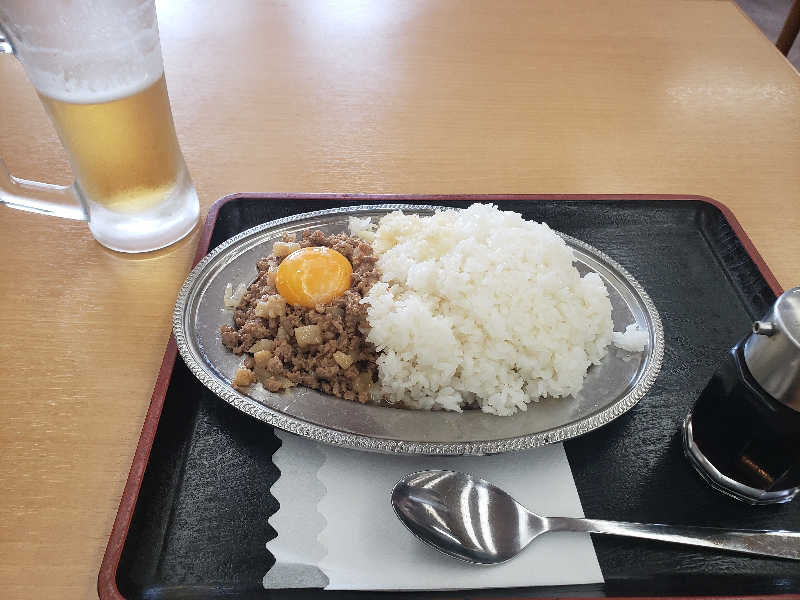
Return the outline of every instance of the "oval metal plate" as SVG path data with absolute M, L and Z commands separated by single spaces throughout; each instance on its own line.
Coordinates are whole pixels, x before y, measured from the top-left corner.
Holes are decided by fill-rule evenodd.
M 661 365 L 664 346 L 663 329 L 658 313 L 645 291 L 622 267 L 594 247 L 559 233 L 574 251 L 575 263 L 581 274 L 594 270 L 603 278 L 609 293 L 615 332 L 634 322 L 649 332 L 649 344 L 643 353 L 629 354 L 612 347 L 602 363 L 589 369 L 582 391 L 575 396 L 531 403 L 526 411 L 504 418 L 476 411 L 452 412 L 413 411 L 348 402 L 307 388 L 295 387 L 281 394 L 273 394 L 254 384 L 245 395 L 231 388 L 231 377 L 242 360 L 221 345 L 219 326 L 233 323 L 233 312 L 222 309 L 225 284 L 251 283 L 256 277 L 256 260 L 271 252 L 271 245 L 285 233 L 299 233 L 311 227 L 330 233 L 346 231 L 349 216 L 377 218 L 396 209 L 428 216 L 441 206 L 378 205 L 341 208 L 302 214 L 269 222 L 243 232 L 218 246 L 193 269 L 180 291 L 173 317 L 174 333 L 181 356 L 195 376 L 215 394 L 238 409 L 273 426 L 318 441 L 354 449 L 393 453 L 439 455 L 483 455 L 530 448 L 575 437 L 604 425 L 634 406 L 653 384 Z

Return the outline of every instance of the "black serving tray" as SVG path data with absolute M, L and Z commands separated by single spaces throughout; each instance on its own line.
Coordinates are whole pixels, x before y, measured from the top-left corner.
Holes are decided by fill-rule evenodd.
M 337 206 L 391 202 L 462 207 L 476 201 L 494 203 L 594 245 L 624 266 L 646 289 L 659 311 L 664 325 L 666 346 L 662 371 L 648 395 L 630 411 L 603 428 L 564 444 L 585 514 L 594 518 L 693 525 L 800 530 L 800 503 L 755 508 L 732 500 L 706 486 L 681 453 L 680 424 L 726 351 L 747 332 L 751 322 L 767 310 L 781 289 L 728 209 L 708 198 L 665 196 L 397 196 L 250 194 L 222 198 L 210 210 L 196 260 L 236 233 L 275 218 Z M 99 597 L 127 599 L 368 597 L 417 598 L 496 598 L 500 597 L 754 595 L 786 594 L 800 591 L 800 563 L 716 552 L 632 539 L 592 536 L 605 585 L 417 593 L 331 592 L 320 590 L 264 590 L 260 580 L 274 561 L 264 544 L 276 535 L 266 520 L 280 507 L 269 490 L 280 474 L 270 459 L 280 443 L 270 427 L 251 418 L 218 399 L 190 374 L 170 341 L 98 579 Z

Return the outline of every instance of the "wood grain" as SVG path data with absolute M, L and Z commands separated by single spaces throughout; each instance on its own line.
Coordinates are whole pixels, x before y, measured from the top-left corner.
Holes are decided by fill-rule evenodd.
M 423 2 L 236 2 L 170 2 L 158 5 L 166 72 L 179 137 L 205 210 L 219 196 L 234 192 L 527 193 L 679 193 L 708 195 L 730 206 L 784 288 L 800 282 L 800 76 L 731 2 L 589 0 L 563 3 L 451 1 Z M 5 598 L 94 598 L 97 572 L 168 336 L 173 300 L 190 264 L 199 233 L 155 255 L 127 257 L 100 248 L 83 224 L 0 208 L 0 328 L 0 375 L 5 386 L 0 412 L 0 513 L 0 588 Z M 19 177 L 64 183 L 71 177 L 65 155 L 20 66 L 12 58 L 0 57 L 0 155 Z

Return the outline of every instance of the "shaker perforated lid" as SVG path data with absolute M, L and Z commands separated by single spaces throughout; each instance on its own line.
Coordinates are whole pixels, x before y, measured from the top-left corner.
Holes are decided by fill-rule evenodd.
M 770 311 L 760 320 L 753 323 L 753 331 L 746 341 L 744 349 L 744 357 L 748 368 L 755 379 L 772 397 L 795 410 L 800 411 L 800 287 L 795 287 L 785 292 L 778 298 Z

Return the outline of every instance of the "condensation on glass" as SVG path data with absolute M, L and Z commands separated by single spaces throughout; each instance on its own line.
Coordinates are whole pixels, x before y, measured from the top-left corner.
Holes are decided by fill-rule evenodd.
M 68 154 L 75 180 L 71 186 L 58 186 L 23 180 L 10 175 L 0 159 L 0 202 L 12 207 L 63 217 L 87 220 L 93 236 L 104 246 L 123 252 L 142 252 L 164 247 L 186 236 L 198 222 L 199 208 L 197 196 L 177 141 L 164 74 L 154 0 L 114 0 L 56 3 L 45 0 L 12 0 L 0 6 L 0 49 L 18 57 L 53 123 Z

